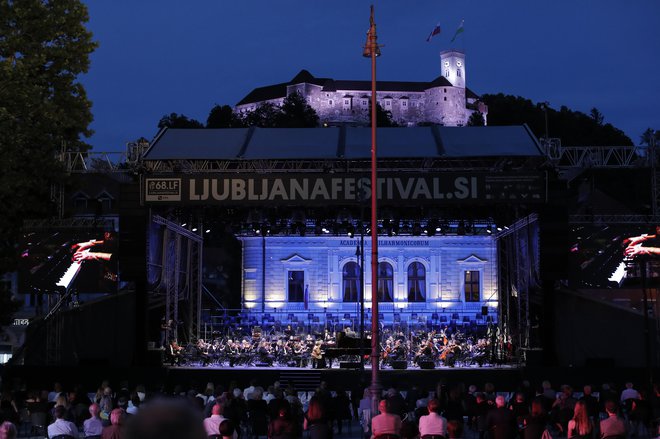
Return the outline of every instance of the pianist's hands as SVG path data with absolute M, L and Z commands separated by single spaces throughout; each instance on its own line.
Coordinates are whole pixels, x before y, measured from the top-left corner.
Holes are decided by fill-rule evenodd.
M 624 255 L 628 257 L 634 257 L 642 255 L 660 255 L 660 248 L 654 247 L 644 247 L 640 244 L 635 245 L 629 245 L 624 251 Z
M 100 253 L 91 252 L 89 249 L 79 250 L 74 253 L 72 257 L 73 262 L 78 262 L 88 260 L 95 260 L 99 259 L 99 257 Z

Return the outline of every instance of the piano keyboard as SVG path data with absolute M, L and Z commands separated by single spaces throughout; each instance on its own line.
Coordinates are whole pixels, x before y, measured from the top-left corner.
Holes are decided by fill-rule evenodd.
M 73 262 L 58 281 L 55 285 L 61 287 L 68 288 L 76 277 L 80 270 L 82 264 L 81 260 L 77 262 Z
M 617 265 L 616 269 L 612 273 L 608 280 L 616 283 L 620 286 L 629 274 L 630 269 L 633 259 L 629 257 L 626 257 Z

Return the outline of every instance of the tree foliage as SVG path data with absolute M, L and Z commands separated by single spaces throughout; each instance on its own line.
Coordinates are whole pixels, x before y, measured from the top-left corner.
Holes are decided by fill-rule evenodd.
M 376 127 L 397 127 L 398 125 L 392 118 L 392 113 L 388 110 L 384 110 L 380 104 L 376 102 Z M 371 107 L 369 107 L 369 125 L 371 125 L 371 119 L 372 115 L 371 111 Z
M 604 123 L 604 116 L 596 109 L 592 109 L 590 115 L 561 106 L 558 111 L 551 108 L 547 108 L 548 130 L 549 137 L 560 138 L 563 145 L 572 146 L 587 146 L 591 145 L 606 146 L 616 146 L 633 145 L 632 140 L 622 131 L 609 123 Z M 493 95 L 483 95 L 482 99 L 489 107 L 488 125 L 517 125 L 526 123 L 537 137 L 544 137 L 546 128 L 544 104 L 540 103 L 535 104 L 530 100 L 520 97 L 501 94 Z
M 54 213 L 50 197 L 51 184 L 62 181 L 63 173 L 55 160 L 61 149 L 83 151 L 89 149 L 83 138 L 92 134 L 88 126 L 92 120 L 91 105 L 82 86 L 78 80 L 79 75 L 88 71 L 90 54 L 96 47 L 91 34 L 84 25 L 88 18 L 87 8 L 78 0 L 0 0 L 0 156 L 0 207 L 3 213 L 0 217 L 0 273 L 13 270 L 15 266 L 15 241 L 18 236 L 23 219 L 48 216 Z
M 315 110 L 310 106 L 302 95 L 296 92 L 289 95 L 285 98 L 282 106 L 280 107 L 281 111 L 278 116 L 277 127 L 293 128 L 308 128 L 317 127 L 319 124 L 319 118 Z
M 171 113 L 171 114 L 163 116 L 158 123 L 158 128 L 161 129 L 166 127 L 169 128 L 203 128 L 204 126 L 202 123 L 194 119 L 189 118 L 183 114 Z
M 652 145 L 655 140 L 655 146 L 660 146 L 660 131 L 655 131 L 651 128 L 647 128 L 640 137 L 640 141 L 642 145 L 646 145 L 648 147 L 652 146 Z
M 206 124 L 206 128 L 232 128 L 243 127 L 244 123 L 242 119 L 234 113 L 232 108 L 227 105 L 215 105 L 209 113 Z
M 467 123 L 467 126 L 484 126 L 484 120 L 483 116 L 480 112 L 476 111 L 475 110 L 470 116 Z

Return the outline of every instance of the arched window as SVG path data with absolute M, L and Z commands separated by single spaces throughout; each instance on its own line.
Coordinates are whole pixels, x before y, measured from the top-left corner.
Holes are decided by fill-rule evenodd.
M 360 272 L 358 264 L 355 262 L 349 262 L 344 265 L 342 273 L 343 287 L 343 302 L 357 302 L 359 297 L 360 288 Z
M 424 265 L 419 262 L 412 262 L 408 267 L 408 302 L 425 302 L 426 293 L 425 288 L 426 286 L 426 270 Z
M 377 287 L 378 301 L 381 302 L 393 302 L 393 269 L 391 264 L 387 262 L 380 262 L 378 265 L 378 289 Z

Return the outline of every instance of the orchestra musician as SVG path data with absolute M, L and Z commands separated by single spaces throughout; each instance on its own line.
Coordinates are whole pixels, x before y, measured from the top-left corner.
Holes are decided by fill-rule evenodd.
M 184 348 L 178 345 L 177 339 L 172 339 L 169 345 L 168 352 L 172 362 L 172 364 L 178 366 L 181 362 L 182 352 Z
M 311 353 L 312 363 L 312 368 L 317 369 L 325 366 L 325 362 L 323 360 L 323 353 L 321 347 L 322 343 L 319 339 L 314 346 Z

